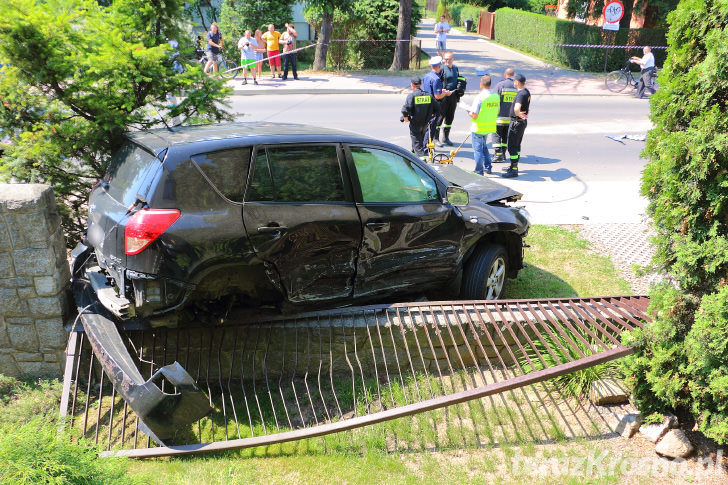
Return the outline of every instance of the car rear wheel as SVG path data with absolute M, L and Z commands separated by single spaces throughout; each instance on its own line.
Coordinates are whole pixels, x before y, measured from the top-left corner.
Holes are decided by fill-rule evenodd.
M 506 251 L 501 245 L 488 245 L 479 248 L 468 263 L 463 278 L 462 297 L 467 299 L 490 300 L 500 299 L 505 288 L 508 265 L 508 256 Z

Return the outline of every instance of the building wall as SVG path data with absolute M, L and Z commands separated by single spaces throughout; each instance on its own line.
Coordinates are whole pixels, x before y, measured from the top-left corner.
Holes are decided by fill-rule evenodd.
M 65 241 L 52 190 L 48 185 L 0 184 L 0 374 L 11 376 L 60 376 L 63 370 L 67 334 L 64 329 L 64 318 L 68 315 L 72 300 L 69 291 L 70 272 L 68 267 Z

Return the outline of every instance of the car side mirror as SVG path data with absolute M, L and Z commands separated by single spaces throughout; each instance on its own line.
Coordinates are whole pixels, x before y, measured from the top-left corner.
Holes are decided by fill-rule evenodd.
M 469 204 L 469 196 L 468 192 L 464 189 L 460 187 L 454 186 L 448 186 L 446 194 L 449 203 L 455 206 L 463 206 Z

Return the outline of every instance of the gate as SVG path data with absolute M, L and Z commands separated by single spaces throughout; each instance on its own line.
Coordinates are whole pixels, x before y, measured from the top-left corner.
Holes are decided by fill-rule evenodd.
M 431 302 L 367 306 L 280 317 L 225 321 L 221 326 L 172 329 L 122 329 L 121 338 L 142 374 L 150 379 L 161 369 L 177 361 L 194 379 L 209 401 L 212 413 L 177 431 L 173 439 L 158 444 L 143 432 L 143 424 L 104 374 L 81 326 L 70 334 L 61 411 L 69 426 L 113 454 L 134 457 L 155 457 L 253 447 L 310 438 L 352 429 L 470 401 L 536 383 L 628 355 L 635 350 L 620 343 L 620 333 L 642 326 L 648 321 L 646 296 L 527 300 Z M 172 384 L 162 382 L 162 391 L 172 392 Z

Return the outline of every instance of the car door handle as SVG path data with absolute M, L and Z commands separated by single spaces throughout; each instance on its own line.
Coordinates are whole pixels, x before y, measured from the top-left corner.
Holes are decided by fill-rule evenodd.
M 258 233 L 279 233 L 288 229 L 284 226 L 262 226 L 257 228 Z
M 389 222 L 368 222 L 370 223 L 366 223 L 366 226 L 372 229 L 381 229 L 389 227 Z

